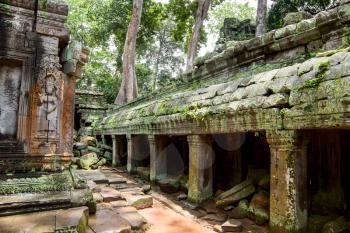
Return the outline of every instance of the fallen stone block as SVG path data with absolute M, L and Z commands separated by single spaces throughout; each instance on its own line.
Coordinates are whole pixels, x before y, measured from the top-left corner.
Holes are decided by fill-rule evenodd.
M 85 145 L 95 147 L 97 146 L 97 142 L 96 138 L 89 136 L 83 136 L 82 138 L 81 136 L 80 142 L 84 143 Z
M 222 232 L 241 232 L 242 230 L 242 222 L 241 222 L 237 220 L 231 219 L 225 222 L 225 223 L 221 225 Z
M 254 186 L 250 180 L 247 180 L 227 191 L 223 193 L 216 198 L 216 205 L 219 206 L 227 206 L 238 202 L 252 195 L 255 191 L 256 190 Z
M 81 156 L 81 157 L 79 161 L 79 165 L 82 169 L 89 170 L 91 169 L 92 165 L 93 165 L 99 162 L 99 159 L 96 153 L 91 153 Z
M 123 193 L 123 195 L 129 205 L 134 207 L 137 209 L 142 209 L 149 208 L 153 206 L 153 200 L 152 196 L 148 195 L 135 195 L 131 193 Z
M 85 143 L 79 142 L 77 142 L 73 144 L 73 148 L 78 150 L 87 149 L 87 145 Z
M 179 194 L 177 197 L 177 200 L 181 201 L 182 200 L 186 200 L 188 196 L 186 194 L 182 193 L 183 194 Z
M 143 185 L 142 188 L 142 192 L 146 194 L 151 191 L 151 185 Z
M 94 163 L 91 167 L 94 169 L 98 169 L 101 165 L 102 166 L 107 163 L 107 160 L 104 158 L 100 159 L 95 165 Z

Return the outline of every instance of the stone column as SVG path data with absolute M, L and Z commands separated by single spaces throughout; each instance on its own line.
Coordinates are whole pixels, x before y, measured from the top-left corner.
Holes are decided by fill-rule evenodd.
M 296 131 L 283 130 L 279 131 L 267 132 L 267 140 L 270 146 L 271 154 L 271 168 L 270 221 L 270 233 L 296 233 L 305 232 L 307 228 L 307 220 L 308 216 L 307 205 L 307 149 L 305 140 L 298 136 Z
M 122 136 L 112 135 L 113 147 L 113 153 L 112 166 L 114 167 L 118 166 L 122 166 L 122 158 L 124 150 L 124 146 Z
M 213 196 L 213 156 L 212 141 L 212 137 L 207 135 L 192 135 L 188 136 L 189 150 L 189 171 L 188 196 L 189 200 L 195 203 L 199 203 Z
M 151 182 L 155 182 L 161 179 L 167 175 L 167 156 L 166 151 L 167 145 L 168 147 L 170 143 L 170 139 L 166 136 L 161 136 L 149 135 L 148 137 L 150 148 L 150 178 Z
M 137 171 L 137 161 L 135 157 L 136 157 L 136 153 L 137 153 L 136 149 L 137 145 L 137 141 L 135 137 L 131 135 L 127 135 L 127 147 L 128 145 L 127 152 L 127 171 L 130 173 L 136 173 Z

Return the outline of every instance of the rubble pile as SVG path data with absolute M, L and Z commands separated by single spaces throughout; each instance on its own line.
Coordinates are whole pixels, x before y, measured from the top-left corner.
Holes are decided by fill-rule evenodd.
M 267 175 L 259 181 L 256 185 L 250 180 L 245 181 L 224 192 L 219 192 L 215 199 L 216 206 L 226 209 L 231 211 L 230 216 L 236 219 L 250 218 L 258 225 L 263 225 L 269 221 L 269 183 L 270 177 Z
M 99 167 L 112 162 L 112 147 L 108 145 L 98 142 L 95 137 L 87 136 L 83 136 L 73 144 L 73 151 L 74 157 L 72 161 L 74 167 L 83 169 L 88 170 L 92 169 L 96 169 Z

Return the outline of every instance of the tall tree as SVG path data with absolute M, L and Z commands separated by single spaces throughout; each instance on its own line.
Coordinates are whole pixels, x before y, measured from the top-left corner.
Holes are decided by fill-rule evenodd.
M 123 54 L 123 80 L 117 97 L 114 104 L 124 104 L 131 101 L 136 98 L 138 94 L 137 85 L 137 79 L 135 70 L 136 44 L 137 35 L 141 19 L 142 12 L 143 0 L 133 0 L 133 11 L 129 25 L 128 30 L 126 37 Z
M 187 57 L 187 62 L 186 71 L 190 71 L 193 68 L 195 59 L 197 54 L 198 44 L 200 37 L 201 30 L 205 19 L 207 17 L 209 8 L 211 4 L 211 0 L 198 0 L 198 4 L 196 14 L 195 23 L 193 27 L 192 34 L 188 48 Z
M 257 14 L 256 21 L 256 36 L 259 36 L 265 33 L 266 31 L 266 26 L 267 8 L 267 0 L 258 0 Z

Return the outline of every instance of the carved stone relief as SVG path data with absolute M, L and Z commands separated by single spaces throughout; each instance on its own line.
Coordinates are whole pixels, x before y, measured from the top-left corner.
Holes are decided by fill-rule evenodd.
M 57 139 L 59 134 L 59 122 L 61 109 L 60 109 L 62 98 L 61 99 L 62 81 L 61 72 L 58 70 L 59 68 L 58 58 L 54 56 L 45 56 L 41 61 L 39 74 L 37 84 L 37 97 L 36 101 L 37 107 L 37 112 L 36 116 L 37 120 L 37 137 L 40 138 L 53 139 Z
M 15 141 L 17 137 L 17 129 L 18 111 L 20 91 L 21 82 L 22 74 L 22 68 L 20 63 L 12 62 L 5 60 L 0 60 L 0 141 Z

